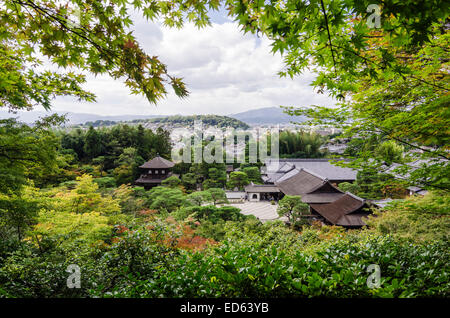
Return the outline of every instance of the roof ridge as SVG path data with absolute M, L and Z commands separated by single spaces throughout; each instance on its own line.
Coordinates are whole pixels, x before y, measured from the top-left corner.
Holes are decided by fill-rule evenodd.
M 302 167 L 301 166 L 300 171 L 302 170 L 314 176 L 319 178 L 324 181 L 328 181 L 328 179 L 321 176 L 313 172 L 308 169 Z
M 312 188 L 306 193 L 304 194 L 310 194 L 316 190 L 319 189 L 328 182 L 327 180 L 323 180 L 322 183 Z
M 146 162 L 140 166 L 138 167 L 143 168 L 148 168 L 148 165 L 153 164 L 161 164 L 165 166 L 163 167 L 157 167 L 158 169 L 171 168 L 175 165 L 172 161 L 166 159 L 160 156 L 157 156 Z
M 366 201 L 366 200 L 360 197 L 359 197 L 356 195 L 350 192 L 346 191 L 345 194 L 347 194 L 356 199 L 363 202 L 364 204 Z

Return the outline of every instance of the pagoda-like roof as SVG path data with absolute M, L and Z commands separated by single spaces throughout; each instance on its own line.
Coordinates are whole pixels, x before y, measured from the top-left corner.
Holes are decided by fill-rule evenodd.
M 172 168 L 175 164 L 172 162 L 159 156 L 156 156 L 156 157 L 140 166 L 139 168 L 150 169 L 157 169 Z
M 337 200 L 331 203 L 325 204 L 311 204 L 310 206 L 318 213 L 331 223 L 335 225 L 348 226 L 362 226 L 366 225 L 363 219 L 368 214 L 361 211 L 361 210 L 366 204 L 365 200 L 352 194 L 347 192 L 346 194 Z
M 302 195 L 310 192 L 325 184 L 327 181 L 318 176 L 311 172 L 304 169 L 293 169 L 275 182 L 275 184 L 284 194 L 289 195 Z

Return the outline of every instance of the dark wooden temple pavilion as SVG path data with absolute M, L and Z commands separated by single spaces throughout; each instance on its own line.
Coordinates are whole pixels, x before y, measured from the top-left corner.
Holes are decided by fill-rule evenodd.
M 136 185 L 142 186 L 146 189 L 149 189 L 155 186 L 159 186 L 163 180 L 171 176 L 174 163 L 157 155 L 156 157 L 140 166 L 139 168 L 142 170 L 142 174 L 140 176 L 135 182 Z
M 312 214 L 317 216 L 326 224 L 342 226 L 348 228 L 359 228 L 366 225 L 363 219 L 373 212 L 371 212 L 365 200 L 347 192 L 339 199 L 333 202 L 325 204 L 310 204 Z

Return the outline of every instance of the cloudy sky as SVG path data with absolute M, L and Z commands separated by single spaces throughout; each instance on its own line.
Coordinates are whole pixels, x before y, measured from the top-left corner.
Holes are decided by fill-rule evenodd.
M 180 99 L 171 92 L 169 96 L 155 106 L 140 96 L 131 95 L 127 87 L 121 82 L 105 76 L 88 76 L 87 88 L 97 95 L 97 103 L 81 103 L 69 98 L 59 98 L 54 101 L 52 110 L 105 115 L 114 115 L 137 114 L 141 115 L 200 114 L 215 114 L 224 115 L 264 107 L 284 105 L 305 106 L 314 104 L 327 106 L 334 102 L 327 96 L 316 94 L 310 84 L 313 78 L 312 74 L 306 73 L 293 80 L 278 77 L 277 72 L 283 68 L 281 56 L 270 53 L 270 41 L 251 35 L 243 35 L 238 26 L 230 20 L 221 11 L 213 14 L 213 26 L 199 30 L 188 23 L 182 30 L 165 28 L 155 23 L 148 22 L 143 19 L 135 19 L 135 35 L 144 49 L 151 55 L 157 55 L 168 67 L 170 73 L 184 78 L 190 92 L 189 98 Z

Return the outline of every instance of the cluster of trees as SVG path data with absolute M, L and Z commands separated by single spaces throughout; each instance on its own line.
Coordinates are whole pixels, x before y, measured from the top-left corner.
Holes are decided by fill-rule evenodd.
M 86 122 L 81 126 L 87 126 L 87 127 L 91 126 L 95 127 L 108 126 L 113 126 L 119 124 L 119 122 L 111 120 L 97 120 L 93 122 L 92 121 L 88 121 Z
M 261 162 L 253 164 L 249 163 L 235 163 L 229 165 L 225 163 L 208 163 L 203 161 L 200 163 L 185 163 L 181 162 L 175 165 L 173 172 L 181 175 L 181 183 L 188 192 L 194 191 L 200 188 L 204 189 L 215 188 L 233 189 L 237 188 L 241 190 L 251 182 L 257 184 L 261 184 L 262 182 L 260 170 Z M 227 166 L 232 166 L 234 171 L 230 172 L 227 177 Z
M 276 37 L 277 50 L 288 50 L 286 62 L 289 75 L 299 74 L 306 66 L 305 61 L 316 58 L 321 70 L 314 84 L 319 90 L 327 89 L 340 100 L 337 108 L 315 107 L 289 108 L 289 114 L 309 116 L 311 124 L 323 124 L 343 128 L 342 137 L 352 139 L 347 154 L 350 159 L 349 165 L 357 169 L 371 168 L 380 171 L 394 164 L 396 175 L 411 185 L 433 189 L 450 189 L 448 176 L 450 170 L 448 149 L 449 141 L 448 127 L 450 123 L 449 102 L 449 27 L 447 22 L 449 10 L 444 1 L 437 1 L 432 4 L 419 1 L 404 1 L 399 7 L 392 1 L 384 2 L 379 7 L 380 18 L 378 27 L 369 27 L 365 13 L 354 19 L 340 13 L 348 5 L 352 12 L 358 12 L 367 2 L 341 4 L 334 6 L 338 2 L 331 1 L 319 10 L 330 17 L 326 24 L 329 29 L 328 39 L 320 39 L 306 23 L 298 25 L 294 18 L 285 21 L 287 30 L 293 28 L 310 40 L 290 45 L 290 37 L 300 33 L 291 32 L 289 37 L 282 36 L 279 30 L 269 28 L 268 32 Z M 305 10 L 305 17 L 311 17 L 312 11 Z M 324 44 L 330 54 L 325 53 L 320 46 Z M 280 14 L 289 7 L 274 10 Z M 439 8 L 440 12 L 435 12 L 433 8 Z M 306 6 L 312 9 L 314 4 Z
M 285 195 L 279 202 L 277 212 L 280 217 L 287 217 L 287 223 L 291 226 L 295 228 L 301 228 L 303 224 L 307 224 L 306 220 L 304 217 L 310 214 L 310 210 L 309 205 L 302 201 L 301 196 L 297 196 Z
M 172 183 L 146 191 L 142 188 L 123 185 L 116 189 L 101 190 L 90 175 L 79 176 L 75 188 L 59 187 L 43 191 L 30 187 L 24 190 L 27 196 L 36 200 L 40 207 L 25 223 L 12 222 L 18 215 L 6 217 L 4 207 L 0 208 L 2 215 L 0 226 L 0 295 L 4 297 L 265 297 L 298 296 L 367 297 L 448 297 L 448 266 L 450 258 L 445 240 L 448 233 L 447 202 L 442 201 L 437 205 L 434 196 L 424 201 L 398 202 L 389 214 L 376 216 L 372 230 L 348 231 L 335 227 L 302 224 L 300 233 L 278 221 L 262 223 L 252 216 L 244 216 L 237 208 L 211 204 L 218 198 L 224 200 L 224 190 L 216 189 L 186 194 L 180 186 Z M 292 222 L 304 212 L 299 198 L 286 196 L 280 207 L 280 214 L 292 216 Z M 74 264 L 81 269 L 81 288 L 67 288 L 68 266 Z M 368 264 L 378 264 L 382 273 L 382 278 L 376 288 L 367 284 L 370 275 L 367 271 Z M 396 227 L 393 222 L 396 217 L 401 217 L 402 227 Z M 424 211 L 432 213 L 436 218 L 423 217 Z M 425 223 L 418 228 L 416 222 L 417 216 Z M 398 208 L 402 213 L 394 215 Z
M 102 128 L 96 129 L 91 126 L 86 130 L 78 129 L 58 132 L 61 142 L 61 154 L 74 156 L 72 162 L 77 163 L 81 166 L 81 171 L 92 173 L 97 169 L 99 176 L 107 179 L 99 180 L 99 182 L 108 182 L 113 178 L 118 185 L 133 182 L 139 175 L 139 165 L 152 158 L 158 154 L 164 157 L 170 157 L 171 150 L 170 133 L 160 128 L 154 132 L 141 126 L 117 125 L 110 128 Z
M 223 128 L 231 127 L 235 129 L 242 129 L 244 130 L 249 128 L 249 125 L 241 121 L 227 116 L 213 115 L 196 115 L 188 116 L 174 115 L 160 118 L 156 118 L 141 120 L 135 120 L 132 122 L 148 122 L 153 123 L 176 124 L 191 127 L 193 126 L 195 121 L 201 121 L 203 125 L 216 127 Z
M 399 179 L 392 175 L 384 173 L 380 173 L 376 168 L 368 167 L 359 171 L 358 172 L 356 181 L 352 183 L 346 182 L 341 183 L 337 186 L 343 191 L 352 193 L 366 199 L 374 199 L 372 200 L 387 198 L 392 198 L 394 199 L 403 198 L 409 195 L 408 184 L 406 181 Z
M 326 143 L 326 138 L 325 138 L 318 134 L 313 132 L 298 131 L 298 132 L 285 131 L 281 131 L 279 135 L 279 151 L 280 157 L 285 158 L 321 158 L 326 156 L 326 152 L 319 149 Z

